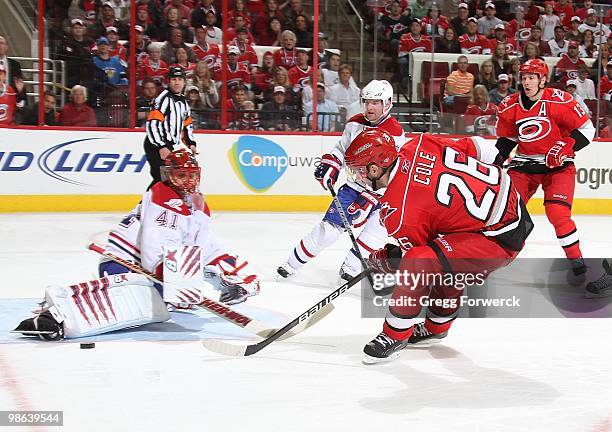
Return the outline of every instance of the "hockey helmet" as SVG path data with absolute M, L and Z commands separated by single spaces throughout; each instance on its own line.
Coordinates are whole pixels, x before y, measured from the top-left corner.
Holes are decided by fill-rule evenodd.
M 187 76 L 185 71 L 182 67 L 178 66 L 174 66 L 169 69 L 167 76 L 168 79 L 175 78 L 177 77 L 180 78 L 186 79 L 186 75 Z
M 380 118 L 374 121 L 375 122 L 384 118 L 390 111 L 392 107 L 393 89 L 392 85 L 387 80 L 372 80 L 361 90 L 361 101 L 363 105 L 366 100 L 382 100 L 383 112 Z M 364 116 L 365 114 L 365 105 L 364 107 Z
M 165 160 L 165 165 L 161 169 L 161 173 L 162 181 L 166 182 L 179 194 L 184 195 L 188 193 L 193 193 L 197 191 L 199 186 L 201 170 L 193 154 L 187 150 L 174 150 Z
M 397 158 L 398 154 L 393 137 L 388 133 L 379 129 L 368 129 L 359 134 L 352 142 L 347 149 L 345 153 L 345 165 L 347 166 L 348 174 L 356 181 L 372 181 L 368 176 L 368 167 L 372 165 L 376 165 L 382 168 L 384 172 L 390 167 Z
M 519 71 L 521 75 L 526 74 L 536 74 L 540 77 L 544 77 L 548 80 L 549 69 L 547 65 L 543 60 L 539 59 L 531 59 L 520 65 Z

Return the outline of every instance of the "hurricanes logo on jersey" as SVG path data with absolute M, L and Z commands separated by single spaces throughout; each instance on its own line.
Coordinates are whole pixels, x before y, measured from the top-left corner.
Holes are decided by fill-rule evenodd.
M 394 213 L 397 211 L 397 208 L 390 207 L 388 202 L 384 202 L 381 206 L 380 213 L 380 220 L 381 226 L 385 224 L 387 219 Z
M 547 117 L 538 116 L 534 117 L 529 117 L 517 122 L 518 129 L 518 133 L 520 141 L 525 143 L 537 141 L 549 135 L 552 129 L 550 121 Z
M 531 29 L 529 28 L 524 28 L 517 31 L 517 36 L 519 40 L 524 41 L 528 40 L 531 36 Z
M 0 104 L 0 121 L 5 120 L 8 116 L 8 105 L 6 104 Z

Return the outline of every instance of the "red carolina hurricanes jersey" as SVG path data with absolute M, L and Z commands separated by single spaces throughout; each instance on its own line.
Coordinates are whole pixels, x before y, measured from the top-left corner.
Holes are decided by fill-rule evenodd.
M 156 67 L 152 67 L 150 58 L 145 58 L 139 66 L 137 70 L 137 80 L 140 81 L 145 78 L 149 77 L 156 81 L 158 84 L 162 84 L 166 83 L 167 75 L 169 70 L 167 64 L 161 59 Z
M 13 124 L 14 113 L 16 108 L 16 93 L 14 89 L 9 85 L 5 85 L 4 90 L 0 90 L 0 125 L 8 125 Z
M 281 66 L 288 70 L 290 68 L 296 63 L 297 57 L 297 49 L 288 50 L 284 48 L 280 49 L 273 53 L 274 61 L 275 66 Z
M 238 63 L 243 66 L 250 70 L 251 67 L 258 65 L 258 60 L 257 55 L 252 45 L 248 44 L 237 45 L 240 50 L 240 54 L 238 57 Z
M 109 51 L 111 57 L 116 56 L 120 57 L 119 58 L 125 62 L 127 62 L 127 49 L 122 45 L 118 43 L 117 42 L 117 46 L 113 48 L 112 46 Z
M 207 64 L 208 68 L 212 71 L 218 62 L 220 58 L 220 50 L 218 44 L 208 44 L 206 49 L 197 44 L 193 46 L 193 51 L 199 61 L 203 61 Z
M 520 217 L 519 199 L 509 176 L 499 167 L 481 162 L 477 159 L 479 150 L 469 137 L 455 142 L 448 138 L 435 137 L 429 134 L 423 134 L 402 147 L 397 163 L 391 174 L 391 180 L 381 200 L 380 220 L 390 236 L 394 237 L 404 249 L 426 245 L 441 234 L 461 232 L 481 232 L 487 236 L 495 236 L 512 230 Z
M 498 106 L 496 133 L 498 137 L 506 137 L 518 140 L 518 147 L 517 156 L 544 156 L 555 143 L 559 139 L 568 137 L 572 131 L 581 127 L 590 119 L 579 104 L 575 101 L 569 93 L 558 89 L 545 88 L 541 97 L 529 110 L 524 109 L 520 98 L 520 92 L 508 96 Z
M 312 67 L 308 66 L 305 70 L 300 67 L 296 65 L 289 69 L 288 74 L 291 85 L 298 88 L 300 90 L 306 86 L 312 75 Z
M 406 55 L 411 52 L 432 52 L 432 46 L 430 38 L 422 35 L 415 39 L 411 33 L 407 33 L 401 36 L 399 44 L 398 55 L 401 56 Z
M 489 54 L 491 50 L 489 41 L 484 35 L 478 34 L 471 37 L 467 34 L 465 34 L 459 37 L 459 41 L 462 53 L 465 54 Z
M 490 47 L 491 52 L 494 52 L 496 48 L 498 43 L 504 43 L 506 47 L 506 53 L 509 55 L 513 55 L 517 53 L 518 51 L 518 45 L 515 39 L 508 37 L 507 36 L 505 41 L 499 41 L 495 38 L 491 39 L 489 49 Z
M 609 95 L 612 96 L 612 80 L 607 76 L 605 76 L 601 78 L 600 83 L 599 90 L 600 88 L 600 98 L 604 98 L 605 95 Z
M 247 68 L 238 64 L 233 69 L 228 63 L 227 68 L 227 83 L 228 87 L 232 87 L 236 85 L 248 85 L 251 81 L 251 77 L 249 72 Z M 214 78 L 215 81 L 219 81 L 222 80 L 222 71 L 219 67 L 219 70 L 215 71 Z
M 521 25 L 516 19 L 512 19 L 508 24 L 506 28 L 506 34 L 515 39 L 521 42 L 524 42 L 530 39 L 531 35 L 531 31 L 532 23 L 525 19 Z
M 556 67 L 557 73 L 562 74 L 561 78 L 564 82 L 570 79 L 578 79 L 578 69 L 581 64 L 586 64 L 583 60 L 579 58 L 575 61 L 571 60 L 567 54 L 562 54 L 560 60 L 557 62 Z

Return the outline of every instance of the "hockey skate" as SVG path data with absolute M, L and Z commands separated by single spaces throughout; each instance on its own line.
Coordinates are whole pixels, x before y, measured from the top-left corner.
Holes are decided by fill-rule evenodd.
M 26 336 L 37 336 L 44 340 L 53 341 L 62 339 L 64 335 L 63 325 L 57 322 L 51 313 L 47 309 L 34 317 L 23 320 L 11 333 L 20 333 Z
M 399 352 L 407 346 L 409 339 L 401 340 L 397 340 L 392 338 L 383 332 L 382 331 L 379 335 L 367 344 L 365 346 L 363 350 L 364 354 L 362 361 L 366 365 L 389 362 L 399 357 Z
M 435 344 L 440 342 L 444 338 L 448 335 L 448 332 L 438 333 L 440 334 L 434 334 L 428 331 L 424 323 L 419 323 L 414 326 L 413 333 L 408 340 L 407 347 L 415 346 L 420 347 L 427 347 Z
M 609 263 L 604 259 L 603 265 L 605 272 L 600 278 L 594 281 L 588 283 L 586 287 L 585 298 L 600 298 L 607 297 L 612 295 L 612 269 Z
M 296 271 L 287 261 L 277 268 L 277 280 L 287 279 L 295 275 Z

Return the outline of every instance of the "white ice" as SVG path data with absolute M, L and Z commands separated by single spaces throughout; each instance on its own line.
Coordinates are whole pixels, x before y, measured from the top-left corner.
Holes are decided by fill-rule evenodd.
M 99 342 L 94 350 L 80 350 L 77 344 L 0 344 L 0 410 L 64 410 L 65 428 L 34 428 L 30 430 L 95 431 L 345 431 L 554 431 L 612 431 L 612 350 L 610 332 L 612 321 L 604 319 L 458 319 L 449 336 L 435 348 L 403 351 L 399 359 L 387 365 L 365 366 L 360 362 L 362 346 L 381 330 L 381 319 L 360 319 L 359 290 L 338 298 L 334 312 L 308 331 L 285 342 L 274 343 L 256 356 L 234 359 L 207 352 L 199 342 Z M 41 297 L 45 286 L 86 280 L 95 273 L 97 256 L 83 248 L 92 238 L 103 239 L 103 234 L 121 215 L 105 214 L 12 214 L 0 216 L 0 298 Z M 214 230 L 257 266 L 264 281 L 261 295 L 248 302 L 291 318 L 336 286 L 337 269 L 349 245 L 347 238 L 337 243 L 304 268 L 292 283 L 273 283 L 274 270 L 288 255 L 297 240 L 321 217 L 316 214 L 246 214 L 222 213 L 215 215 Z M 576 217 L 585 256 L 596 257 L 611 256 L 610 217 Z M 552 227 L 540 215 L 523 256 L 562 257 Z

